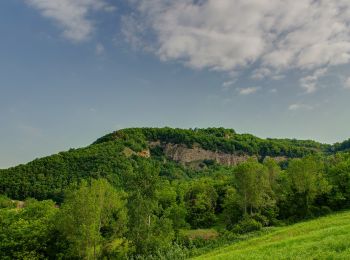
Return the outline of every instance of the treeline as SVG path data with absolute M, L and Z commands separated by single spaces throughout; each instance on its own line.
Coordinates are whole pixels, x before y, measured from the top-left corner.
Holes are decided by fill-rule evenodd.
M 35 160 L 27 164 L 0 171 L 0 194 L 5 194 L 11 198 L 22 200 L 29 197 L 35 198 L 40 200 L 49 199 L 59 202 L 63 200 L 64 191 L 70 184 L 75 182 L 79 183 L 81 180 L 89 178 L 106 178 L 116 185 L 120 185 L 119 176 L 132 167 L 131 159 L 126 158 L 123 153 L 123 149 L 127 146 L 122 142 L 118 141 L 99 145 L 95 145 L 80 149 L 71 149 L 70 151 Z
M 262 139 L 249 134 L 238 134 L 232 129 L 218 128 L 196 129 L 158 128 L 131 128 L 117 131 L 99 139 L 94 143 L 100 143 L 117 140 L 134 140 L 146 147 L 147 141 L 160 141 L 164 143 L 184 144 L 191 148 L 195 144 L 200 145 L 203 149 L 215 151 L 220 151 L 226 153 L 242 153 L 251 155 L 268 156 L 284 156 L 292 158 L 296 158 L 301 157 L 319 152 L 323 152 L 329 149 L 329 145 L 320 144 L 314 141 L 305 141 L 285 139 Z
M 224 239 L 229 241 L 240 234 L 258 230 L 267 226 L 283 225 L 304 219 L 323 215 L 350 207 L 350 154 L 338 154 L 330 157 L 310 156 L 300 159 L 291 159 L 283 169 L 272 159 L 266 158 L 262 163 L 252 160 L 234 167 L 226 167 L 207 162 L 206 167 L 199 171 L 191 171 L 176 165 L 133 156 L 122 172 L 104 176 L 100 174 L 73 182 L 64 190 L 61 202 L 49 200 L 39 202 L 28 198 L 24 203 L 24 208 L 15 208 L 15 204 L 3 196 L 0 200 L 0 259 L 7 259 L 182 259 L 197 253 L 199 248 Z M 189 237 L 185 231 L 210 228 L 217 230 L 219 236 L 212 239 L 201 237 Z M 118 179 L 110 178 L 118 175 Z
M 350 151 L 350 139 L 349 139 L 345 141 L 340 143 L 336 143 L 328 149 L 330 150 L 328 151 L 335 153 L 333 152 L 337 152 Z

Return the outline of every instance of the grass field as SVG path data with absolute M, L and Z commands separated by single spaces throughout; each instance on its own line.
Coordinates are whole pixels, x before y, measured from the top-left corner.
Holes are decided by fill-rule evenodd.
M 310 221 L 297 224 L 286 227 L 278 228 L 270 233 L 225 247 L 220 248 L 209 253 L 195 258 L 196 259 L 350 259 L 350 212 L 340 213 Z

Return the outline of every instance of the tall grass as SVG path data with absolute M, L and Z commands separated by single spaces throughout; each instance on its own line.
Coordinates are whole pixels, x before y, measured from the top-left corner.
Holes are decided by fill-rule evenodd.
M 296 224 L 291 226 L 278 228 L 270 233 L 265 235 L 239 242 L 232 245 L 215 250 L 207 254 L 200 256 L 194 259 L 350 259 L 350 211 L 344 213 L 340 213 L 310 221 Z

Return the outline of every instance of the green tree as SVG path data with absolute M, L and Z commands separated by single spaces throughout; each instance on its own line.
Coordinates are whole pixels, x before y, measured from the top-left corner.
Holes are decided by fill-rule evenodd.
M 328 196 L 329 203 L 331 207 L 335 209 L 350 208 L 350 154 L 338 154 L 328 162 L 327 172 L 327 176 L 332 187 L 331 191 Z
M 142 158 L 135 158 L 134 166 L 133 170 L 128 172 L 124 177 L 124 184 L 126 187 L 129 195 L 128 200 L 128 209 L 130 221 L 128 227 L 128 237 L 136 248 L 136 254 L 148 255 L 169 246 L 174 237 L 174 233 L 171 220 L 164 215 L 160 203 L 158 195 L 161 188 L 161 180 L 159 176 L 160 169 L 158 163 L 153 162 Z
M 206 228 L 212 226 L 216 220 L 215 212 L 218 196 L 216 191 L 211 180 L 207 178 L 203 179 L 200 179 L 192 182 L 185 196 L 185 201 L 188 214 L 187 217 L 189 222 L 193 228 Z
M 272 190 L 276 190 L 277 180 L 281 172 L 281 168 L 280 167 L 274 159 L 270 157 L 268 157 L 264 159 L 263 165 L 267 168 L 268 174 L 269 183 Z
M 288 184 L 290 187 L 293 196 L 294 193 L 294 204 L 299 207 L 298 211 L 305 215 L 309 213 L 310 207 L 314 201 L 317 196 L 327 193 L 331 188 L 323 173 L 324 171 L 324 165 L 322 161 L 318 158 L 314 157 L 308 157 L 301 159 L 295 159 L 291 160 L 288 167 L 286 172 L 287 174 Z
M 35 200 L 29 200 L 24 203 L 24 208 L 13 209 L 9 208 L 0 209 L 0 259 L 8 260 L 17 259 L 48 259 L 50 243 L 54 231 L 53 220 L 58 211 L 53 201 L 45 201 L 39 202 Z
M 92 180 L 91 183 L 82 182 L 77 190 L 69 190 L 66 195 L 65 201 L 62 205 L 60 213 L 57 218 L 57 228 L 62 236 L 68 244 L 68 249 L 65 253 L 65 258 L 97 259 L 104 254 L 113 255 L 119 252 L 125 253 L 124 250 L 128 242 L 123 240 L 123 236 L 127 222 L 127 215 L 124 198 L 125 194 L 117 191 L 103 178 L 98 180 Z M 107 249 L 113 249 L 112 253 Z M 120 247 L 111 246 L 116 244 Z
M 258 163 L 257 161 L 252 160 L 247 162 L 246 162 L 239 165 L 235 168 L 234 172 L 236 187 L 237 192 L 240 198 L 240 203 L 244 213 L 244 215 L 248 215 L 248 208 L 251 215 L 254 213 L 254 209 L 259 211 L 267 200 L 270 200 L 269 193 L 270 189 L 268 171 L 264 165 Z
M 230 229 L 232 229 L 233 225 L 237 223 L 241 218 L 242 214 L 242 211 L 240 205 L 240 197 L 237 193 L 236 189 L 233 187 L 228 187 L 225 194 L 223 202 L 223 214 L 226 226 Z

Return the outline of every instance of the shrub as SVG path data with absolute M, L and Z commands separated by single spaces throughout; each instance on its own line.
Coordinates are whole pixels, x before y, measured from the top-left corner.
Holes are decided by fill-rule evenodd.
M 15 203 L 14 203 L 8 198 L 6 196 L 0 195 L 0 209 L 3 208 L 11 208 L 15 207 Z
M 332 211 L 328 206 L 324 206 L 318 207 L 314 206 L 310 206 L 310 207 L 309 211 L 310 217 L 318 217 L 330 214 Z
M 269 226 L 270 222 L 268 218 L 265 216 L 261 214 L 257 213 L 251 216 L 253 220 L 255 220 L 260 223 L 263 225 L 261 226 Z
M 236 233 L 242 234 L 260 230 L 262 229 L 262 224 L 254 219 L 249 217 L 246 217 L 237 224 L 234 227 L 232 231 Z

